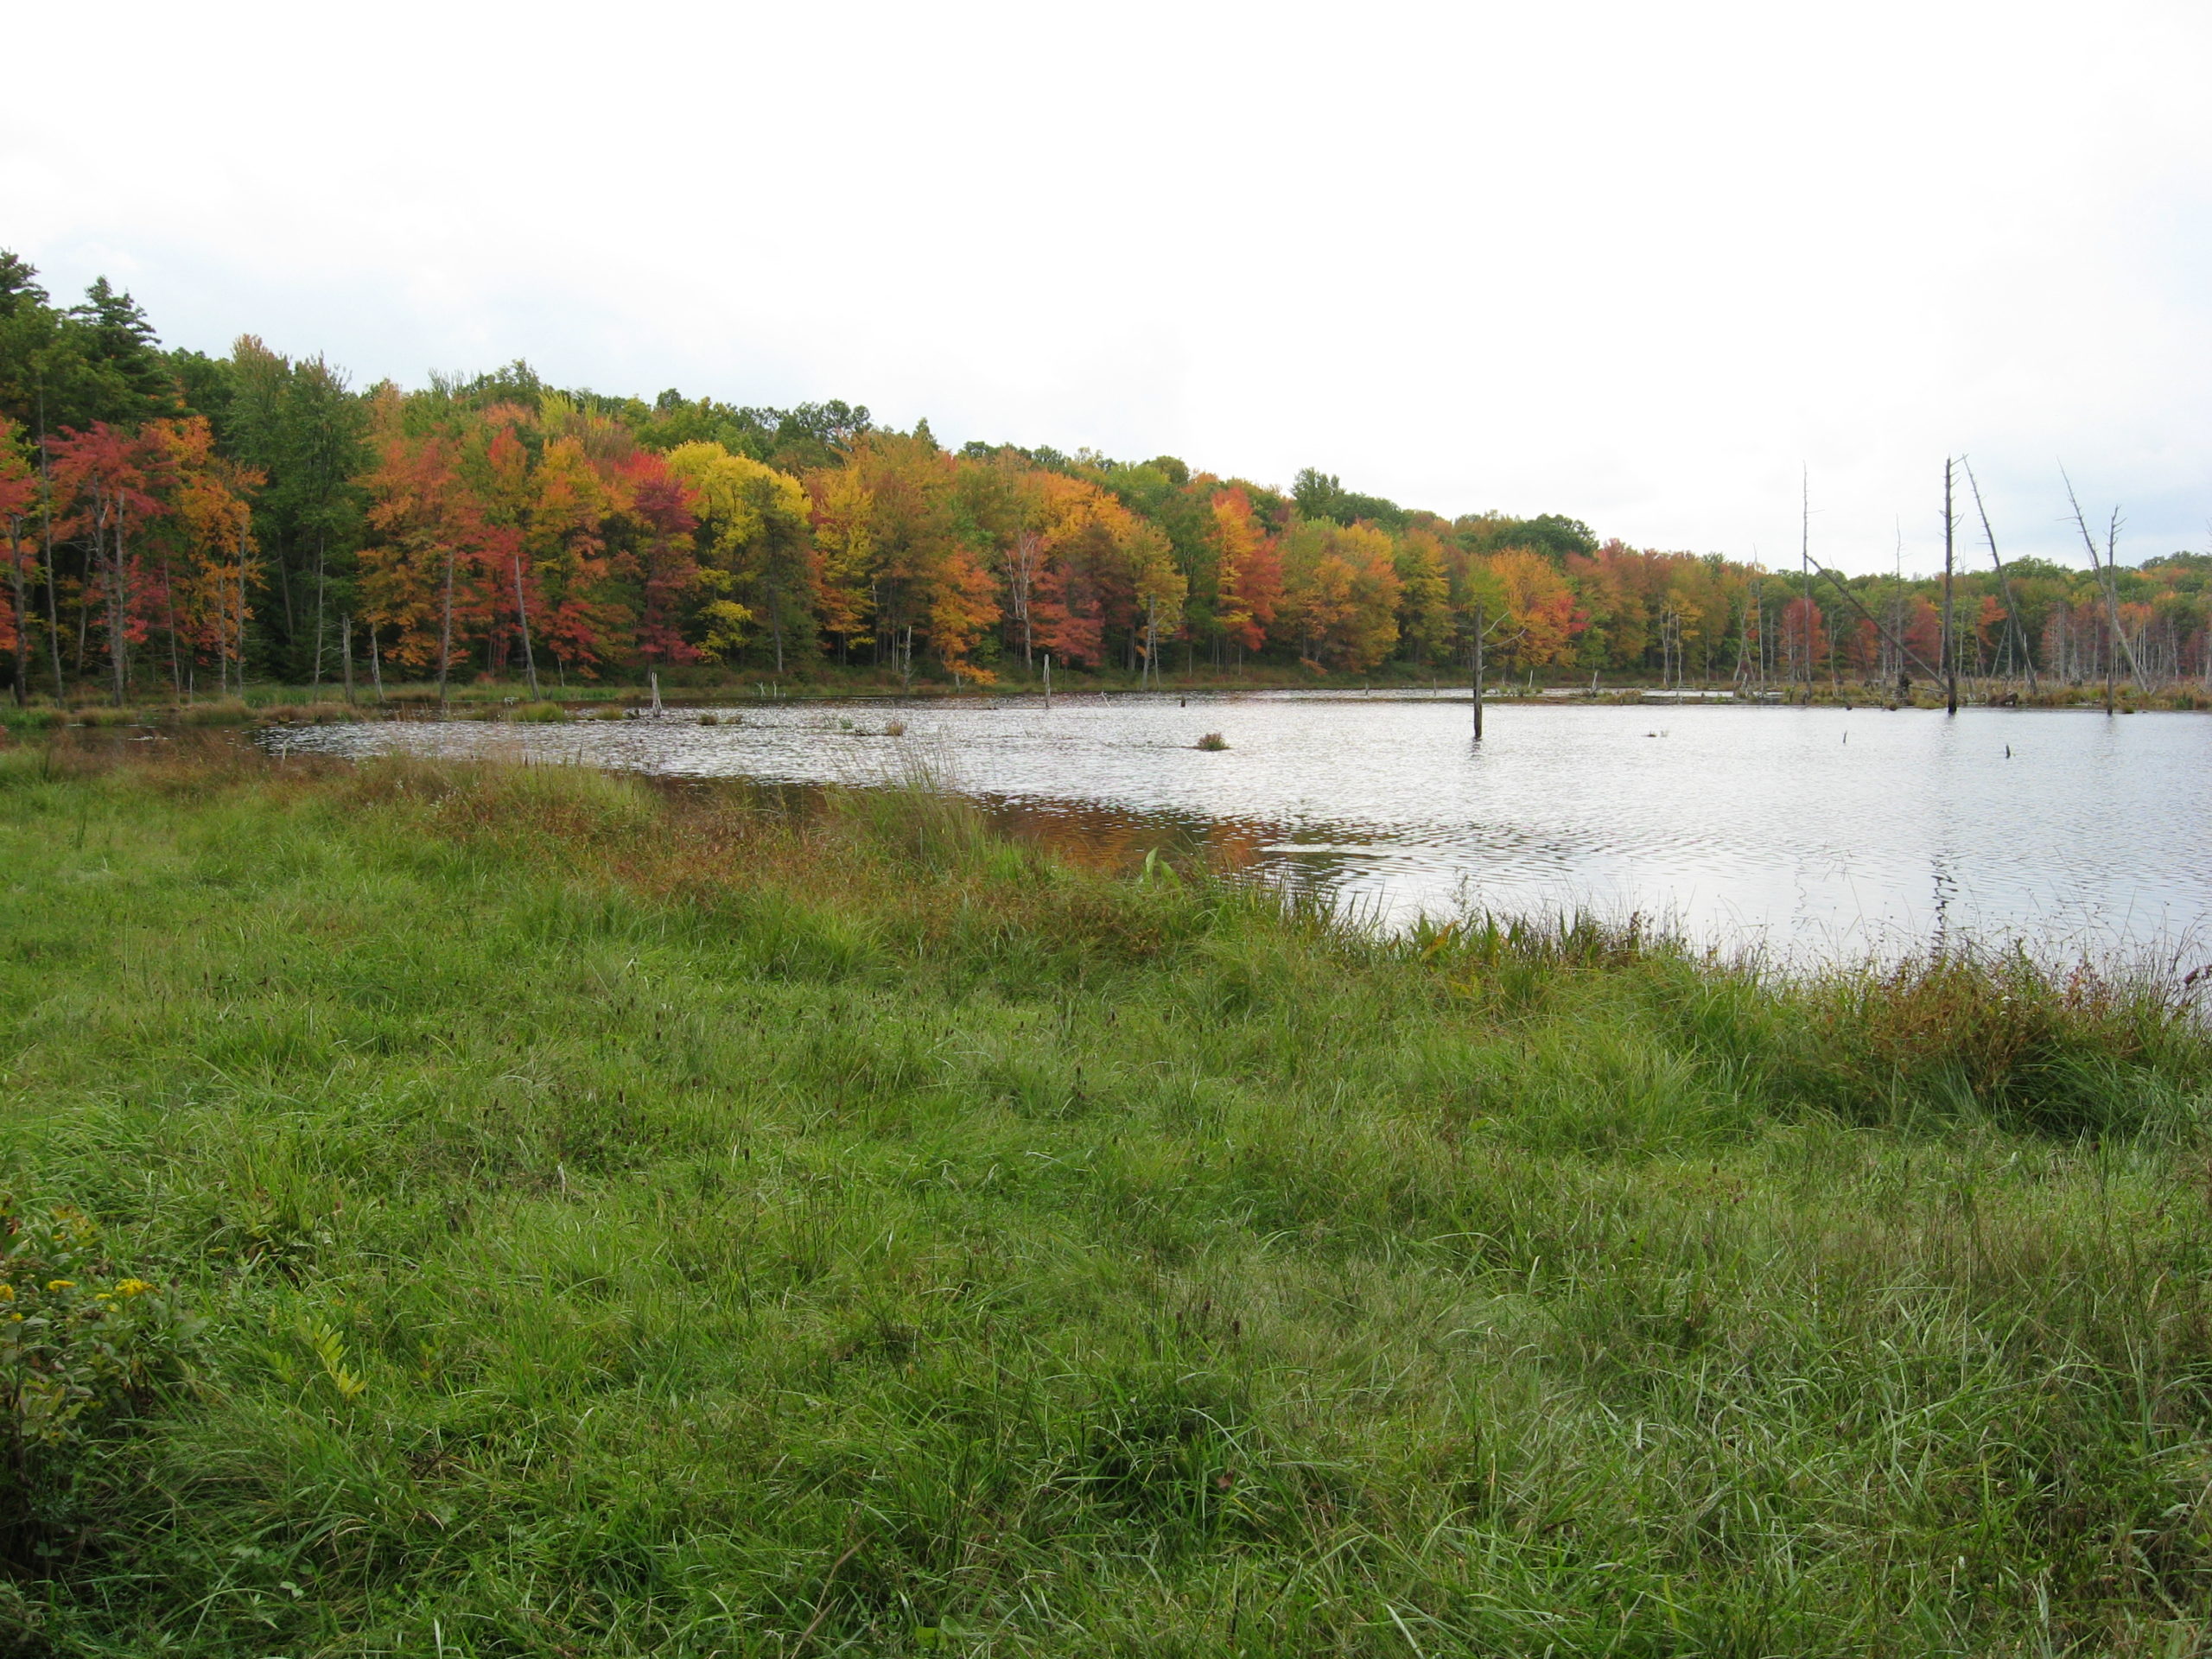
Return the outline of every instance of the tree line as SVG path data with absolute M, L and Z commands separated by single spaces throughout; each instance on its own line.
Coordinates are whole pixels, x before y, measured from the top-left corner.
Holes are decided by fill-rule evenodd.
M 1196 470 L 1172 455 L 1133 462 L 1004 443 L 942 447 L 925 423 L 899 432 L 841 401 L 774 410 L 664 392 L 652 401 L 546 385 L 525 364 L 406 391 L 388 381 L 358 390 L 323 357 L 294 359 L 246 335 L 223 358 L 163 347 L 140 307 L 103 278 L 76 305 L 56 305 L 23 260 L 0 251 L 0 647 L 16 696 L 238 691 L 251 679 L 325 686 L 342 676 L 524 678 L 538 690 L 699 665 L 799 677 L 832 664 L 976 683 L 1036 674 L 1042 662 L 1137 675 L 1258 663 L 1335 672 L 1461 672 L 1483 618 L 1487 661 L 1509 675 L 1780 685 L 1913 679 L 1948 659 L 1969 676 L 2094 680 L 2113 662 L 2145 685 L 2212 673 L 2206 641 L 2212 557 L 2190 552 L 2112 572 L 2108 593 L 2090 574 L 2036 560 L 1987 561 L 1955 581 L 1948 644 L 1937 581 L 1770 569 L 1721 556 L 1634 548 L 1564 514 L 1442 516 L 1351 491 L 1313 468 L 1284 490 Z

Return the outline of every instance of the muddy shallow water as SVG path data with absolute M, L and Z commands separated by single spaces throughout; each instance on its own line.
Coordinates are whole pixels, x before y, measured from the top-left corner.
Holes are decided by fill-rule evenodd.
M 1334 893 L 1394 920 L 1475 905 L 1517 913 L 1584 906 L 1616 917 L 1637 910 L 1721 944 L 1761 944 L 1794 957 L 1886 952 L 1939 938 L 2024 939 L 2048 951 L 2212 953 L 2212 721 L 2187 715 L 1971 709 L 1960 713 L 1726 706 L 1492 704 L 1478 746 L 1462 696 L 1264 693 L 1242 696 L 1130 696 L 872 703 L 759 704 L 707 726 L 696 715 L 537 726 L 456 722 L 279 728 L 264 741 L 298 753 L 509 753 L 680 777 L 741 776 L 779 782 L 869 784 L 920 772 L 982 798 L 1014 826 L 1111 861 L 1160 846 Z M 1194 747 L 1213 731 L 1229 743 L 1220 753 Z

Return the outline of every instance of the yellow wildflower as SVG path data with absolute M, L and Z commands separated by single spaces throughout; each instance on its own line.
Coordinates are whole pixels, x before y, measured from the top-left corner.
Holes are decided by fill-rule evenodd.
M 0 1301 L 11 1301 L 16 1299 L 14 1288 L 11 1284 L 0 1281 Z
M 75 1287 L 75 1281 L 65 1279 L 55 1279 L 48 1282 L 46 1288 L 50 1293 L 58 1293 L 66 1289 Z
M 117 1293 L 128 1297 L 152 1292 L 157 1287 L 151 1283 L 134 1277 L 123 1279 L 117 1283 L 114 1288 Z

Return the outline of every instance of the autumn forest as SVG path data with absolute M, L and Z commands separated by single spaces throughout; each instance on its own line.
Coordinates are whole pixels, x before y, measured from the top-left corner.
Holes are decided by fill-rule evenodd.
M 357 387 L 323 358 L 290 359 L 248 334 L 224 358 L 164 347 L 139 306 L 102 279 L 74 306 L 55 303 L 22 260 L 0 252 L 0 645 L 16 696 L 190 697 L 277 683 L 510 681 L 541 692 L 645 677 L 842 677 L 961 685 L 1032 681 L 1043 663 L 1135 677 L 1249 670 L 1346 674 L 1464 672 L 1479 614 L 1495 671 L 1548 680 L 1823 686 L 1925 677 L 1944 658 L 1940 582 L 1921 575 L 1829 578 L 1795 561 L 1779 572 L 1713 555 L 1634 547 L 1564 514 L 1442 516 L 1354 492 L 1309 468 L 1287 490 L 1204 472 L 1169 455 L 1134 462 L 1009 444 L 943 448 L 925 423 L 899 432 L 841 401 L 772 410 L 664 391 L 652 400 L 548 386 L 523 362 L 474 378 Z M 2191 552 L 2113 569 L 2109 592 L 2088 572 L 2029 558 L 1997 561 L 1968 509 L 1950 620 L 1953 660 L 1969 678 L 2086 683 L 2114 669 L 2147 691 L 2207 676 L 2208 556 Z

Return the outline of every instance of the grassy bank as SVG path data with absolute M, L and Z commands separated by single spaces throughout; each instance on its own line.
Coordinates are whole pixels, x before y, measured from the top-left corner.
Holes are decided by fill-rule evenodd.
M 119 763 L 22 747 L 0 753 L 0 954 L 8 965 L 0 1159 L 13 1216 L 0 1360 L 0 1650 L 77 1654 L 1842 1654 L 2196 1652 L 2212 1632 L 2212 1185 L 2203 1135 L 2212 1055 L 2183 988 L 1955 959 L 1783 985 L 1602 930 L 1462 926 L 1380 940 L 1192 873 L 1120 880 L 1053 864 L 929 795 L 862 794 L 797 819 L 748 798 L 556 769 L 265 766 L 247 755 Z

